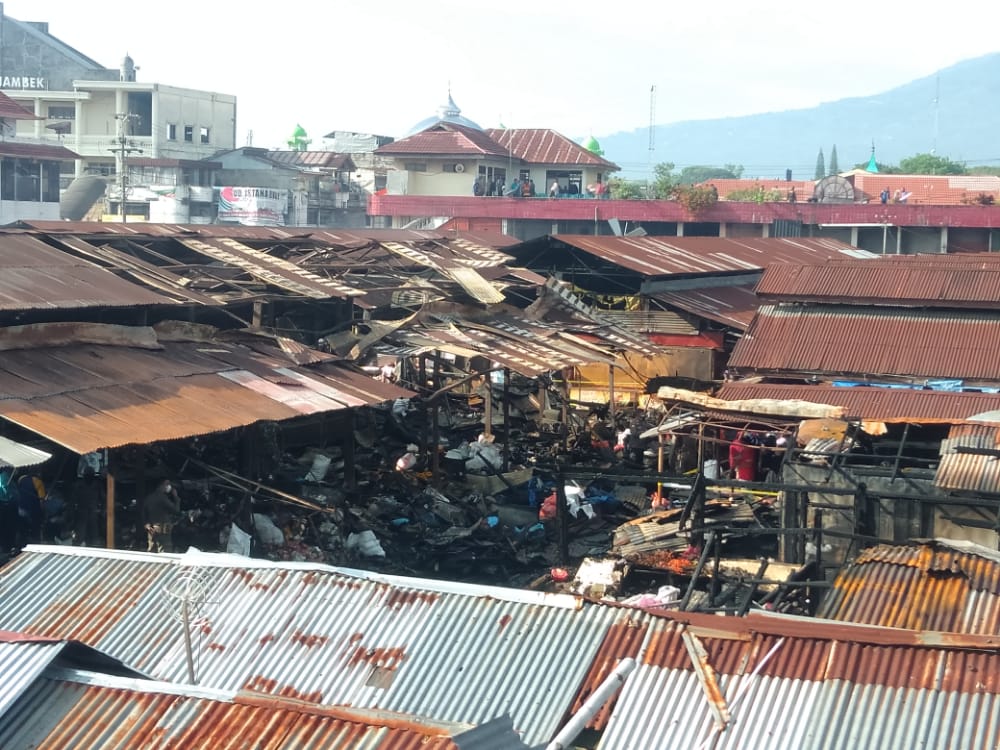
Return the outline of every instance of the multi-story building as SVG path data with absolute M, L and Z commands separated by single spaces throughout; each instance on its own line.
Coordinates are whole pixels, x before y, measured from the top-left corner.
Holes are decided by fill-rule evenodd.
M 23 219 L 37 219 L 48 220 L 60 218 L 60 165 L 67 162 L 71 164 L 78 156 L 62 146 L 34 143 L 16 138 L 17 123 L 23 121 L 32 122 L 36 117 L 5 95 L 0 92 L 0 225 Z
M 50 34 L 47 22 L 24 22 L 5 16 L 0 2 L 0 89 L 39 118 L 19 123 L 17 135 L 37 142 L 65 146 L 79 155 L 74 166 L 67 165 L 63 172 L 63 188 L 75 177 L 86 174 L 121 175 L 123 163 L 134 157 L 157 160 L 200 160 L 236 146 L 236 98 L 230 95 L 137 80 L 135 62 L 126 54 L 119 69 L 108 69 Z M 128 194 L 129 211 L 149 216 L 148 202 L 137 195 Z M 115 179 L 109 184 L 108 200 L 120 204 L 121 179 Z M 127 191 L 156 187 L 130 182 Z

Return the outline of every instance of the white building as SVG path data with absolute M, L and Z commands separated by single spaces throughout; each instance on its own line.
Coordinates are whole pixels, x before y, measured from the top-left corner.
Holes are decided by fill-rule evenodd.
M 85 174 L 120 175 L 123 155 L 127 163 L 130 158 L 189 161 L 199 160 L 236 146 L 236 96 L 136 80 L 136 65 L 127 54 L 118 70 L 105 68 L 51 35 L 45 22 L 24 22 L 5 16 L 0 2 L 0 89 L 41 119 L 19 123 L 16 135 L 40 143 L 62 145 L 81 155 L 73 167 L 63 169 L 63 188 L 71 179 Z M 120 198 L 120 179 L 109 185 L 108 196 L 117 203 Z M 143 203 L 138 188 L 156 187 L 131 182 L 128 189 L 138 191 L 128 199 Z M 148 206 L 129 207 L 148 215 Z

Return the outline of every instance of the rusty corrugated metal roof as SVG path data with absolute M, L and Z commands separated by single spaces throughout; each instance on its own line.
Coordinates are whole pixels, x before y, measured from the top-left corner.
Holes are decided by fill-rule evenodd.
M 80 155 L 61 145 L 55 145 L 37 144 L 6 140 L 0 142 L 0 155 L 27 159 L 65 161 L 80 159 Z
M 994 425 L 955 425 L 950 429 L 948 438 L 941 442 L 940 451 L 941 458 L 934 479 L 934 486 L 943 489 L 996 495 L 1000 494 L 1000 428 Z M 961 448 L 982 449 L 995 452 L 991 455 L 962 451 Z M 994 417 L 1000 422 L 1000 411 Z
M 1000 409 L 1000 393 L 955 392 L 872 387 L 838 387 L 827 385 L 799 385 L 760 383 L 734 381 L 723 384 L 717 394 L 718 398 L 730 401 L 757 399 L 800 400 L 843 407 L 847 415 L 865 420 L 891 422 L 957 423 L 967 421 L 978 415 Z M 1000 425 L 999 412 L 992 421 Z
M 90 262 L 75 258 L 47 244 L 39 238 L 22 233 L 0 234 L 0 310 L 46 310 L 176 304 L 173 299 L 122 279 Z
M 0 717 L 0 745 L 7 750 L 29 750 L 40 747 L 98 750 L 177 747 L 187 750 L 244 750 L 251 747 L 279 750 L 458 750 L 452 736 L 466 727 L 456 726 L 452 730 L 416 719 L 369 713 L 367 717 L 351 717 L 349 711 L 308 705 L 295 695 L 264 698 L 149 681 L 123 680 L 94 673 L 54 671 L 39 679 L 14 710 Z
M 971 307 L 993 309 L 1000 305 L 1000 265 L 994 262 L 976 262 L 976 255 L 963 256 L 963 262 L 933 264 L 926 261 L 906 260 L 917 256 L 904 256 L 894 262 L 876 261 L 843 261 L 821 264 L 775 264 L 766 269 L 756 288 L 757 294 L 768 301 L 823 301 L 862 305 L 879 304 L 918 307 Z
M 307 414 L 334 411 L 360 405 L 373 404 L 412 394 L 391 384 L 381 383 L 333 364 L 297 368 L 277 348 L 269 355 L 237 344 L 221 342 L 160 342 L 158 350 L 91 344 L 6 351 L 0 361 L 0 416 L 81 454 L 101 448 L 204 435 L 267 420 L 284 420 Z
M 500 128 L 486 130 L 487 135 L 503 147 L 505 153 L 509 150 L 513 156 L 531 164 L 556 165 L 574 165 L 589 166 L 614 171 L 619 169 L 618 165 L 592 152 L 556 131 L 549 129 Z
M 207 690 L 250 691 L 361 710 L 369 707 L 422 716 L 432 721 L 477 724 L 508 710 L 527 744 L 547 743 L 575 705 L 592 692 L 613 662 L 628 655 L 639 663 L 620 691 L 591 723 L 604 729 L 601 750 L 628 750 L 658 746 L 664 736 L 682 746 L 774 750 L 844 747 L 957 747 L 995 750 L 1000 734 L 1000 636 L 908 630 L 764 613 L 735 617 L 673 612 L 658 614 L 562 595 L 396 577 L 306 564 L 280 563 L 210 554 L 164 555 L 80 548 L 30 546 L 0 571 L 0 627 L 46 636 L 76 638 L 165 680 L 185 681 L 186 663 L 179 625 L 163 612 L 162 589 L 183 576 L 196 575 L 206 594 L 195 641 L 198 684 Z M 686 634 L 699 640 L 731 718 L 726 730 L 716 736 L 715 717 L 683 641 Z M 995 574 L 981 575 L 970 567 L 971 580 L 996 583 Z
M 947 540 L 930 540 L 904 545 L 880 545 L 864 550 L 841 570 L 819 608 L 818 616 L 835 620 L 916 630 L 929 630 L 988 635 L 1000 635 L 1000 552 L 970 543 Z
M 507 150 L 482 131 L 456 123 L 440 122 L 435 125 L 412 135 L 381 146 L 374 151 L 375 155 L 399 157 L 423 155 L 435 156 L 478 157 L 488 156 L 508 158 L 509 154 Z
M 736 344 L 728 365 L 743 372 L 786 372 L 877 377 L 894 376 L 917 378 L 953 378 L 975 381 L 1000 381 L 1000 312 L 994 311 L 957 312 L 909 310 L 905 308 L 876 308 L 815 305 L 810 307 L 764 305 L 760 308 L 745 336 Z
M 676 274 L 704 274 L 760 271 L 772 263 L 818 261 L 841 257 L 875 258 L 876 256 L 839 241 L 828 239 L 800 238 L 738 238 L 694 237 L 628 237 L 573 235 L 556 235 L 548 240 L 566 244 L 648 277 Z
M 649 295 L 654 299 L 678 308 L 694 315 L 706 318 L 740 330 L 747 330 L 760 302 L 752 286 L 717 286 L 670 292 L 659 292 Z

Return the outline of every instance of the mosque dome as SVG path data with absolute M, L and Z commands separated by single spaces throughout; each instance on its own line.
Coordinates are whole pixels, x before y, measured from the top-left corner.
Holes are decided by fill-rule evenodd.
M 584 142 L 583 146 L 585 149 L 598 156 L 603 156 L 604 153 L 597 139 L 592 135 Z
M 473 121 L 461 115 L 461 110 L 455 103 L 449 90 L 447 102 L 437 108 L 436 114 L 419 122 L 407 132 L 407 136 L 420 132 L 440 123 L 452 123 L 476 130 L 483 131 L 482 127 Z

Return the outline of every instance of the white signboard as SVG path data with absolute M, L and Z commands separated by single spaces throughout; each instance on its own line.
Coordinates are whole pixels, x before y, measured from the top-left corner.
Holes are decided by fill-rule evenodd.
M 218 207 L 218 220 L 222 222 L 226 221 L 255 226 L 284 226 L 288 205 L 288 189 L 225 186 L 220 188 Z

